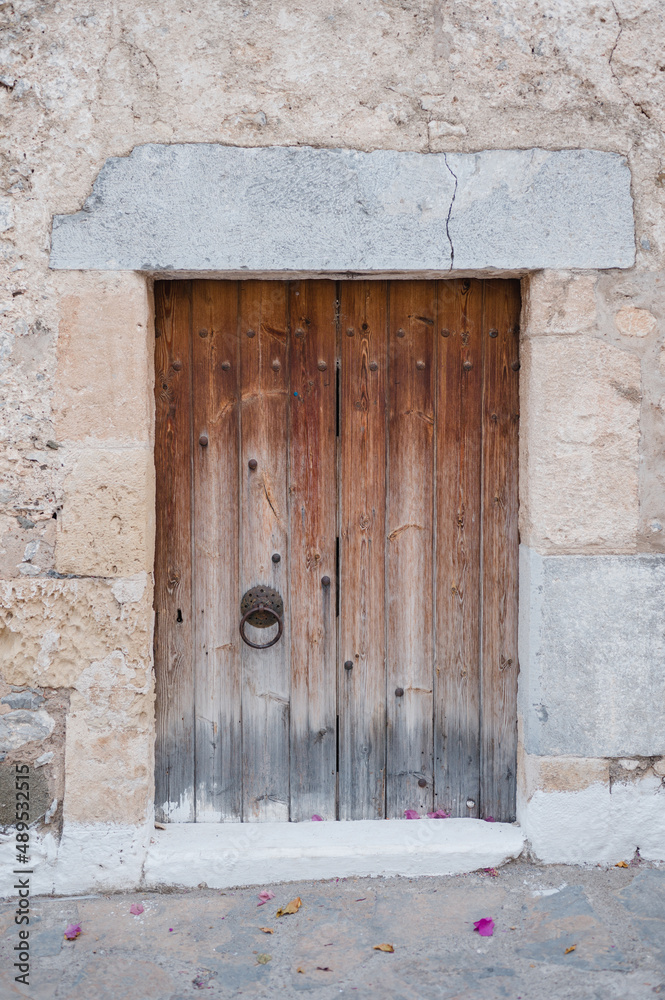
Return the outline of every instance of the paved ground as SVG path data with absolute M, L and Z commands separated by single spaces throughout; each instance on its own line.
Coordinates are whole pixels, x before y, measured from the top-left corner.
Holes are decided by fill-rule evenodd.
M 16 933 L 13 902 L 0 907 L 0 997 L 79 1000 L 179 1000 L 192 997 L 331 998 L 341 995 L 400 1000 L 574 1000 L 641 1000 L 665 992 L 665 869 L 640 864 L 606 870 L 557 866 L 544 868 L 517 861 L 492 874 L 423 879 L 342 879 L 220 892 L 206 889 L 166 894 L 151 893 L 66 899 L 36 898 L 31 926 L 31 989 L 15 986 L 11 969 Z M 488 916 L 496 922 L 493 937 L 478 937 L 473 922 Z M 298 912 L 277 918 L 277 909 L 298 896 L 303 902 Z M 68 923 L 81 923 L 82 935 L 69 943 L 62 937 Z M 276 897 L 258 908 L 257 892 L 272 888 Z M 145 911 L 136 917 L 129 912 L 132 903 L 141 903 Z M 373 950 L 383 942 L 394 946 L 393 954 Z

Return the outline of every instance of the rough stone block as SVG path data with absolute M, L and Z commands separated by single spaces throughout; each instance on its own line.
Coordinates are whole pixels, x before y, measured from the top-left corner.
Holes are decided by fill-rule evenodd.
M 16 824 L 16 772 L 14 763 L 0 763 L 0 827 L 8 827 Z M 47 776 L 43 771 L 36 771 L 32 769 L 30 774 L 29 785 L 29 792 L 30 798 L 28 807 L 30 822 L 34 822 L 45 813 L 50 804 L 51 799 Z
M 56 723 L 44 710 L 32 711 L 19 709 L 0 715 L 0 752 L 5 753 L 16 750 L 27 743 L 44 740 L 50 736 Z
M 147 448 L 129 449 L 82 449 L 74 451 L 69 460 L 71 470 L 65 481 L 63 509 L 59 518 L 55 558 L 56 569 L 62 573 L 102 577 L 126 577 L 152 569 L 154 548 L 154 465 L 152 451 Z
M 609 763 L 606 759 L 564 756 L 538 756 L 521 752 L 518 765 L 518 775 L 520 786 L 520 794 L 529 799 L 537 789 L 548 792 L 557 791 L 578 791 L 597 783 L 606 784 L 609 788 L 610 774 Z
M 523 332 L 528 336 L 544 334 L 572 334 L 594 329 L 597 319 L 597 306 L 595 292 L 597 275 L 574 275 L 564 271 L 547 271 L 535 272 L 525 283 Z
M 126 726 L 119 726 L 117 720 L 101 731 L 90 727 L 88 706 L 82 701 L 73 706 L 67 725 L 65 760 L 66 796 L 64 806 L 64 817 L 66 823 L 116 823 L 139 824 L 145 821 L 152 804 L 154 777 L 153 735 L 151 731 L 133 731 Z
M 520 556 L 520 680 L 519 695 L 525 751 L 530 754 L 579 756 L 588 758 L 653 756 L 665 753 L 665 603 L 665 555 L 605 556 L 542 556 L 522 545 Z
M 649 335 L 656 327 L 657 323 L 657 319 L 649 310 L 630 306 L 626 306 L 619 310 L 615 316 L 615 321 L 617 328 L 622 335 L 642 338 Z
M 122 604 L 112 591 L 117 581 L 55 579 L 18 580 L 0 583 L 0 656 L 5 681 L 11 685 L 57 688 L 76 688 L 82 678 L 86 689 L 90 687 L 89 664 L 102 661 L 116 650 L 121 651 L 127 663 L 145 670 L 149 669 L 152 638 L 152 591 L 145 577 L 143 591 L 133 593 L 134 600 L 130 602 L 127 594 L 123 594 Z
M 639 518 L 638 486 L 640 393 L 640 359 L 612 345 L 590 337 L 564 336 L 553 338 L 528 338 L 523 345 L 521 380 L 520 528 L 522 540 L 541 551 L 581 552 L 592 550 L 615 552 L 635 552 Z
M 131 273 L 121 274 L 79 272 L 74 275 L 59 275 L 58 369 L 55 400 L 55 425 L 57 441 L 85 441 L 92 438 L 150 442 L 153 404 L 151 318 L 145 277 Z
M 155 271 L 331 271 L 582 268 L 630 267 L 634 260 L 634 230 L 629 170 L 623 156 L 591 150 L 493 150 L 470 154 L 423 154 L 382 150 L 366 153 L 351 150 L 277 147 L 246 148 L 204 144 L 140 145 L 126 158 L 108 158 L 81 213 L 53 218 L 51 268 Z

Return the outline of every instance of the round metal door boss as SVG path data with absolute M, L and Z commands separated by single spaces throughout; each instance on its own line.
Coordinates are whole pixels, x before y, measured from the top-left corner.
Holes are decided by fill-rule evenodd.
M 239 628 L 243 641 L 252 648 L 259 649 L 269 648 L 280 639 L 283 631 L 283 614 L 284 610 L 283 601 L 280 594 L 271 587 L 259 585 L 248 590 L 243 596 L 240 607 L 241 619 Z M 255 643 L 247 637 L 245 630 L 247 623 L 256 628 L 268 628 L 276 624 L 278 626 L 276 635 L 267 643 Z

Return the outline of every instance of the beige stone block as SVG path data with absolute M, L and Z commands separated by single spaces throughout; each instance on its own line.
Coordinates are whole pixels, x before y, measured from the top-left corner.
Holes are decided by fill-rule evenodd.
M 54 413 L 56 434 L 58 441 L 115 440 L 149 441 L 151 437 L 153 406 L 153 342 L 151 309 L 146 279 L 132 272 L 76 272 L 58 274 L 60 316 L 57 345 L 57 373 Z
M 428 133 L 430 140 L 448 136 L 459 137 L 464 137 L 467 133 L 466 127 L 462 124 L 458 124 L 445 121 L 435 121 L 429 121 L 428 128 Z
M 592 337 L 527 338 L 522 351 L 521 387 L 520 524 L 522 541 L 543 553 L 599 551 L 620 553 L 635 551 L 638 522 L 638 484 L 640 393 L 640 365 L 638 357 Z
M 154 690 L 152 668 L 152 592 L 148 574 L 125 581 L 73 580 L 18 580 L 0 584 L 0 664 L 4 681 L 9 685 L 69 689 L 69 713 L 58 745 L 53 746 L 56 730 L 48 746 L 65 750 L 65 820 L 79 822 L 144 823 L 152 799 L 154 764 Z
M 589 330 L 595 327 L 597 319 L 595 288 L 597 277 L 592 275 L 576 275 L 562 271 L 544 271 L 533 274 L 524 284 L 524 331 L 527 336 L 543 334 L 570 334 Z
M 561 756 L 538 756 L 521 754 L 521 777 L 520 784 L 521 792 L 528 801 L 536 791 L 551 792 L 571 792 L 580 791 L 596 784 L 608 786 L 610 781 L 609 761 L 601 758 L 585 758 Z
M 59 517 L 54 564 L 59 572 L 98 577 L 126 577 L 152 569 L 154 549 L 154 463 L 151 449 L 144 447 L 124 449 L 82 449 L 74 451 L 68 460 L 71 470 L 65 479 L 63 508 Z
M 655 329 L 657 321 L 655 316 L 649 310 L 630 306 L 626 306 L 619 310 L 615 316 L 615 321 L 617 328 L 622 335 L 636 337 L 644 337 L 651 333 Z
M 0 670 L 6 684 L 39 688 L 76 688 L 79 682 L 89 702 L 95 703 L 98 682 L 94 679 L 105 672 L 103 666 L 90 670 L 91 664 L 102 663 L 117 651 L 122 652 L 124 669 L 142 673 L 135 677 L 133 672 L 125 675 L 133 687 L 142 690 L 146 687 L 145 674 L 150 668 L 152 652 L 152 588 L 149 574 L 144 574 L 142 589 L 134 579 L 121 589 L 118 581 L 62 579 L 18 579 L 0 583 Z M 101 704 L 109 697 L 102 695 Z
M 152 803 L 154 780 L 153 732 L 120 729 L 110 726 L 100 731 L 89 728 L 85 707 L 79 706 L 69 714 L 66 732 L 64 818 L 66 822 L 136 824 L 144 822 Z

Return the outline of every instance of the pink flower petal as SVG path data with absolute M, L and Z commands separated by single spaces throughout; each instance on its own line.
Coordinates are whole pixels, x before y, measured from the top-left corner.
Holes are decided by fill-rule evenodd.
M 474 923 L 474 930 L 478 932 L 480 936 L 487 937 L 493 936 L 494 930 L 494 922 L 492 918 L 482 918 Z
M 321 822 L 323 821 L 323 817 L 322 817 L 317 814 L 313 814 L 311 818 L 312 821 L 317 822 Z
M 257 906 L 263 905 L 273 898 L 275 898 L 275 894 L 269 890 L 263 890 L 257 895 L 260 901 Z
M 73 940 L 77 938 L 82 932 L 80 924 L 71 924 L 66 927 L 64 934 L 64 937 L 69 940 Z
M 130 907 L 130 914 L 137 915 L 141 915 L 144 911 L 144 906 L 140 903 L 133 903 Z
M 412 809 L 407 809 L 404 811 L 404 815 L 407 820 L 412 820 L 419 819 L 420 817 L 417 811 Z
M 428 813 L 426 817 L 433 819 L 440 819 L 449 818 L 449 814 L 448 814 L 442 809 L 437 809 L 436 811 Z
M 495 822 L 495 821 L 494 817 L 490 816 L 485 818 L 485 822 L 489 822 L 491 823 Z

